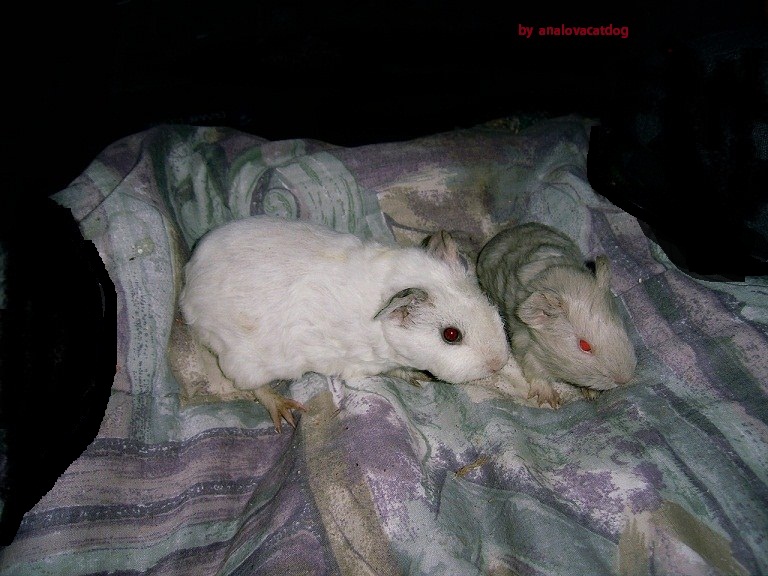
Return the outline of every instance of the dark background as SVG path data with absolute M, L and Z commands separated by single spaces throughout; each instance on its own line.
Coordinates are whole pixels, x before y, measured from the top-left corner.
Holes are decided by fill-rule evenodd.
M 537 0 L 498 6 L 477 2 L 358 2 L 350 6 L 327 3 L 209 1 L 206 6 L 177 1 L 107 1 L 45 6 L 30 3 L 7 13 L 2 26 L 2 128 L 0 135 L 0 245 L 6 253 L 6 309 L 0 311 L 0 497 L 6 504 L 0 519 L 0 545 L 11 539 L 22 517 L 96 434 L 114 373 L 114 289 L 91 243 L 82 241 L 69 215 L 46 199 L 69 184 L 103 148 L 119 138 L 165 122 L 229 126 L 270 139 L 313 138 L 345 146 L 408 139 L 516 115 L 552 116 L 575 113 L 601 120 L 590 142 L 589 177 L 594 189 L 640 219 L 678 265 L 695 276 L 720 281 L 764 273 L 768 252 L 768 53 L 765 4 L 752 1 L 631 1 L 612 4 Z M 570 25 L 628 26 L 629 38 L 520 37 L 518 26 Z

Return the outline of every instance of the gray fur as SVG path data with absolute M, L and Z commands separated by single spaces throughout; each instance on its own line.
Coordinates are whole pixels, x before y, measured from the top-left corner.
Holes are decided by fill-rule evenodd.
M 560 405 L 559 395 L 552 385 L 557 381 L 598 391 L 610 389 L 629 382 L 632 378 L 636 367 L 636 356 L 610 289 L 610 265 L 607 257 L 601 256 L 595 260 L 595 274 L 588 268 L 580 251 L 572 240 L 554 228 L 538 223 L 530 222 L 504 230 L 491 239 L 478 255 L 477 272 L 480 285 L 498 307 L 504 319 L 513 355 L 540 404 Z M 590 343 L 591 351 L 586 352 L 580 348 L 580 339 Z

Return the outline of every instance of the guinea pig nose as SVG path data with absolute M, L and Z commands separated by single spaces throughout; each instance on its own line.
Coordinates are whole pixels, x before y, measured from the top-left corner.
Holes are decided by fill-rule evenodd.
M 492 372 L 497 372 L 501 370 L 506 364 L 508 360 L 508 357 L 499 356 L 492 359 L 490 363 L 489 362 L 489 367 Z

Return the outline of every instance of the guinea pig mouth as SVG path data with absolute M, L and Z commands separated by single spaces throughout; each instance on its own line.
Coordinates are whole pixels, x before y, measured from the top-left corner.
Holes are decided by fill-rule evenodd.
M 633 376 L 630 373 L 629 375 L 625 374 L 620 374 L 618 375 L 614 375 L 613 381 L 618 385 L 624 385 L 630 382 L 631 381 Z
M 600 390 L 600 391 L 613 389 L 619 386 L 628 384 L 632 379 L 632 375 L 620 374 L 613 374 L 607 379 L 600 379 L 584 384 L 584 387 L 595 390 Z

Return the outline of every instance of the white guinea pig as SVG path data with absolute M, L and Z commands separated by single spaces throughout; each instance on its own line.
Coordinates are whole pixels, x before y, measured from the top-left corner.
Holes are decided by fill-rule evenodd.
M 310 371 L 347 378 L 374 375 L 403 368 L 427 371 L 437 378 L 454 384 L 485 377 L 503 368 L 509 357 L 509 349 L 500 315 L 479 286 L 450 235 L 441 232 L 430 237 L 425 248 L 384 246 L 307 222 L 259 216 L 233 221 L 211 231 L 199 241 L 185 269 L 185 284 L 180 296 L 181 313 L 196 339 L 216 354 L 222 372 L 240 390 L 250 390 L 269 412 L 278 432 L 282 418 L 292 424 L 291 408 L 304 409 L 299 403 L 276 394 L 268 384 L 278 379 L 295 379 Z
M 539 223 L 531 222 L 509 228 L 494 236 L 483 248 L 478 257 L 477 272 L 481 286 L 496 304 L 504 317 L 512 346 L 512 353 L 530 386 L 532 396 L 538 396 L 540 405 L 548 402 L 553 408 L 559 406 L 560 398 L 552 383 L 561 382 L 597 391 L 610 389 L 630 381 L 636 368 L 636 356 L 610 289 L 610 265 L 605 255 L 596 258 L 594 275 L 586 265 L 579 249 L 572 240 L 555 229 Z

